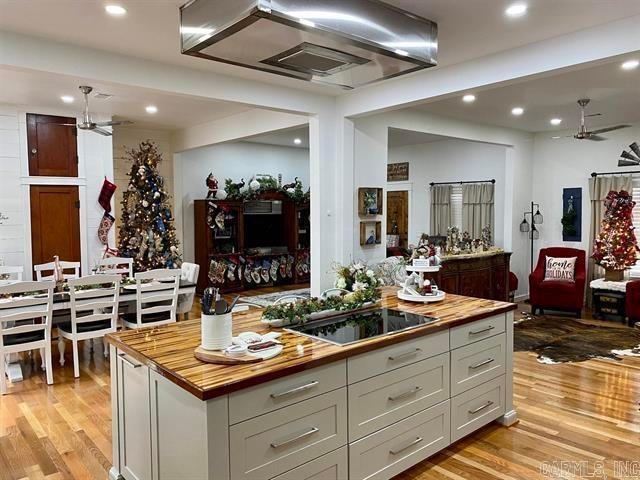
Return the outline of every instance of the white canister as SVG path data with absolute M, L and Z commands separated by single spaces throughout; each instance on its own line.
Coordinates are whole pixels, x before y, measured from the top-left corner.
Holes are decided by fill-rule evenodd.
M 220 315 L 208 315 L 202 314 L 201 319 L 201 347 L 206 350 L 223 350 L 232 344 L 232 312 Z

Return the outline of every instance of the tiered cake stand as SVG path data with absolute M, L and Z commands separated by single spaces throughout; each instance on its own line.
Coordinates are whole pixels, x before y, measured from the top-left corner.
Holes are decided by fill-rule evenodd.
M 408 291 L 403 286 L 397 293 L 398 298 L 405 301 L 420 302 L 425 303 L 438 302 L 444 300 L 446 296 L 445 292 L 438 290 L 436 294 L 417 295 Z M 405 267 L 408 273 L 418 273 L 421 284 L 424 284 L 425 273 L 432 273 L 440 271 L 440 266 L 415 266 L 409 265 Z

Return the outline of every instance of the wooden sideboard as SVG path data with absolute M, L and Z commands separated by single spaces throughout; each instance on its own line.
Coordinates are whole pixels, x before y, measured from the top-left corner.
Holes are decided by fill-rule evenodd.
M 511 252 L 496 252 L 492 253 L 469 255 L 451 256 L 443 259 L 441 271 L 431 276 L 441 290 L 452 294 L 503 301 L 508 301 L 509 293 L 509 277 Z

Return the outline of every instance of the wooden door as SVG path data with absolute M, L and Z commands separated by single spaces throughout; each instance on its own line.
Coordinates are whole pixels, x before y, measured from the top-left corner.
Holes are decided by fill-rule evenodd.
M 30 186 L 31 218 L 32 260 L 34 265 L 51 262 L 55 254 L 65 261 L 80 261 L 79 200 L 77 186 L 34 186 Z
M 34 176 L 44 176 L 77 177 L 78 173 L 77 138 L 77 131 L 75 127 L 62 125 L 76 123 L 76 118 L 33 114 L 27 114 L 27 134 L 29 157 L 29 175 Z
M 397 233 L 400 237 L 400 241 L 399 246 L 404 247 L 408 246 L 408 202 L 409 200 L 408 191 L 391 191 L 387 193 L 387 234 L 393 234 L 394 226 L 394 221 L 397 226 Z

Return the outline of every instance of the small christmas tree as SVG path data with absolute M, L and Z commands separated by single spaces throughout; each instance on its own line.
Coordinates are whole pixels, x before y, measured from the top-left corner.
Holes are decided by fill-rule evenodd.
M 639 249 L 632 221 L 632 213 L 635 205 L 629 192 L 623 190 L 619 192 L 615 191 L 610 191 L 605 200 L 606 211 L 601 224 L 601 231 L 595 240 L 593 257 L 597 264 L 609 271 L 613 271 L 621 273 L 625 270 L 635 265 L 637 261 L 637 253 Z
M 158 164 L 162 158 L 155 144 L 146 140 L 136 149 L 129 150 L 127 154 L 132 162 L 128 189 L 124 192 L 122 202 L 122 224 L 119 237 L 119 254 L 124 257 L 133 258 L 135 271 L 144 271 L 159 268 L 175 268 L 180 266 L 181 259 L 169 204 L 170 197 L 164 188 L 164 180 L 158 171 Z

